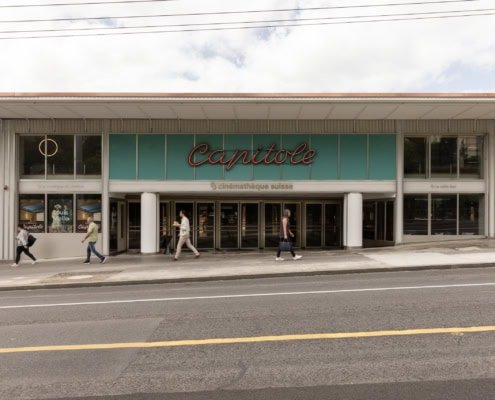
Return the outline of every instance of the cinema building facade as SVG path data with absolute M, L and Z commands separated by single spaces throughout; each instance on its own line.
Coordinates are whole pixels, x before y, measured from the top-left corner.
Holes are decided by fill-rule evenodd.
M 39 258 L 74 257 L 85 253 L 80 241 L 86 229 L 85 220 L 90 215 L 101 227 L 99 246 L 107 255 L 128 251 L 150 253 L 159 251 L 161 234 L 175 238 L 172 223 L 183 209 L 190 215 L 193 242 L 203 251 L 272 249 L 277 245 L 282 209 L 290 209 L 296 246 L 305 249 L 331 249 L 491 237 L 495 237 L 495 94 L 0 94 L 0 221 L 0 260 L 14 258 L 16 224 L 22 223 L 38 238 L 36 252 Z

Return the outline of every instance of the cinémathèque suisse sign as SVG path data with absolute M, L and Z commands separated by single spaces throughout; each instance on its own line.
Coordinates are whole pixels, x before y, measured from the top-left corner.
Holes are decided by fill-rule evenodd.
M 189 152 L 188 159 L 189 166 L 196 167 L 206 164 L 215 165 L 217 164 L 226 166 L 226 170 L 232 169 L 236 164 L 251 165 L 257 165 L 261 164 L 268 165 L 280 165 L 286 163 L 293 165 L 308 165 L 312 164 L 317 153 L 316 150 L 310 148 L 307 143 L 302 143 L 294 149 L 277 148 L 277 144 L 271 144 L 268 148 L 259 147 L 255 150 L 226 150 L 222 148 L 216 149 L 212 149 L 208 143 L 202 143 L 197 145 Z

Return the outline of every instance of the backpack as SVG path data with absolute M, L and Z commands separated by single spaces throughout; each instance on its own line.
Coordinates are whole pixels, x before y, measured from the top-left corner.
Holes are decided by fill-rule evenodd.
M 27 246 L 29 247 L 33 246 L 37 239 L 36 237 L 35 237 L 31 234 L 29 234 L 27 240 Z

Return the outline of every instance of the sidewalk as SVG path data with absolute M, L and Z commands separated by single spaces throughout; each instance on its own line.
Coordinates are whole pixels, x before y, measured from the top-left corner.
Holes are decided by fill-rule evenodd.
M 203 252 L 200 259 L 195 259 L 191 253 L 185 250 L 179 262 L 174 262 L 169 255 L 160 254 L 147 256 L 126 254 L 108 258 L 106 264 L 100 264 L 95 257 L 91 265 L 82 264 L 83 258 L 67 260 L 41 260 L 37 265 L 31 265 L 27 258 L 23 258 L 19 267 L 15 268 L 10 267 L 11 262 L 0 262 L 0 290 L 119 285 L 145 283 L 185 282 L 215 280 L 291 276 L 410 270 L 479 267 L 495 267 L 495 240 L 484 239 L 422 244 L 411 244 L 385 248 L 351 250 L 315 251 L 301 251 L 303 258 L 295 262 L 287 253 L 284 261 L 275 262 L 273 251 L 257 252 Z

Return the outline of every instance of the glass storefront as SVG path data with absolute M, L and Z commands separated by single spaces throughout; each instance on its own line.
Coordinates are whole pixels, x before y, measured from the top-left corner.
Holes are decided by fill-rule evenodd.
M 403 208 L 404 214 L 403 226 L 404 234 L 413 235 L 428 235 L 428 195 L 416 194 L 406 194 L 404 198 Z
M 101 135 L 39 135 L 35 136 L 19 136 L 19 157 L 20 177 L 24 179 L 78 179 L 101 178 L 101 162 L 102 158 L 101 147 Z
M 481 179 L 483 176 L 483 154 L 484 136 L 412 136 L 404 138 L 404 178 L 424 179 L 428 178 L 441 179 Z
M 457 235 L 457 203 L 456 205 L 457 195 L 441 194 L 431 195 L 431 235 Z
M 456 236 L 457 235 L 484 235 L 484 195 L 480 194 L 409 194 L 404 196 L 404 234 L 411 235 L 431 235 L 435 236 L 444 235 Z
M 427 156 L 426 158 L 427 150 L 427 142 L 425 137 L 406 137 L 404 140 L 404 175 L 407 177 L 425 178 L 427 169 L 426 166 Z

